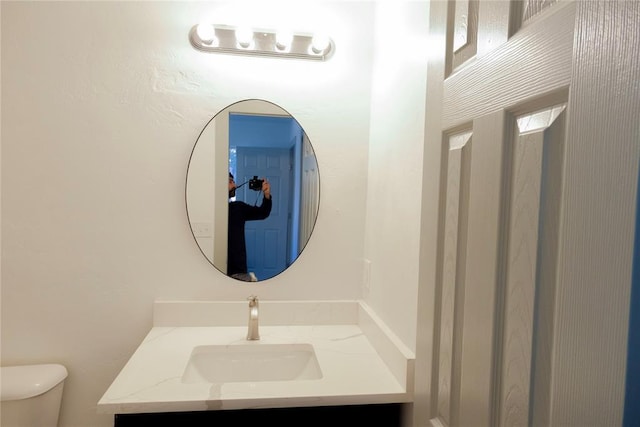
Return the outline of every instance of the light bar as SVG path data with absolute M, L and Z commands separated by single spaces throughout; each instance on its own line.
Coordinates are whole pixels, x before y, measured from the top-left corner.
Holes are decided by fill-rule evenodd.
M 223 25 L 199 24 L 192 27 L 189 34 L 189 38 L 193 47 L 203 52 L 261 56 L 301 59 L 321 61 L 328 60 L 335 48 L 332 40 L 325 35 L 282 32 L 269 30 L 241 28 Z M 321 46 L 317 42 L 321 39 L 325 42 Z M 287 37 L 280 36 L 286 33 Z

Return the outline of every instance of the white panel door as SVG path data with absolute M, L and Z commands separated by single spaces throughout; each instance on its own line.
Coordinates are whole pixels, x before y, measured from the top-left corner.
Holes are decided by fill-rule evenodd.
M 481 427 L 522 426 L 613 426 L 622 424 L 627 331 L 635 217 L 635 202 L 640 152 L 640 103 L 638 54 L 640 9 L 639 2 L 530 0 L 521 2 L 467 1 L 431 2 L 431 33 L 433 40 L 446 39 L 446 51 L 436 52 L 429 66 L 427 103 L 423 239 L 433 234 L 433 245 L 423 244 L 419 317 L 414 425 Z

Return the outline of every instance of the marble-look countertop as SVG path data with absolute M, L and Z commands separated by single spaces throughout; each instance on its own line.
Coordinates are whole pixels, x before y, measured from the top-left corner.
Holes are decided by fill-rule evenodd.
M 246 341 L 247 326 L 154 326 L 107 390 L 98 403 L 98 412 L 110 414 L 261 408 L 387 403 L 409 402 L 412 398 L 412 391 L 388 366 L 358 324 L 304 325 L 289 326 L 277 325 L 260 325 L 260 341 Z M 322 374 L 322 379 L 283 381 L 217 383 L 185 383 L 181 380 L 193 348 L 202 345 L 236 345 L 293 344 L 306 343 L 313 346 Z

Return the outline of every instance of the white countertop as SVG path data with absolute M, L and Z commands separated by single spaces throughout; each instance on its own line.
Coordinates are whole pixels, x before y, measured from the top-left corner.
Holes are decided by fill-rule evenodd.
M 98 412 L 111 414 L 263 408 L 410 402 L 413 397 L 406 380 L 412 375 L 412 358 L 405 359 L 408 367 L 399 377 L 381 357 L 358 324 L 290 325 L 260 325 L 260 341 L 246 341 L 247 326 L 154 326 L 98 403 Z M 194 347 L 202 345 L 238 345 L 289 344 L 306 343 L 313 346 L 322 374 L 322 379 L 283 381 L 216 383 L 183 383 L 181 379 Z M 404 355 L 398 359 L 403 363 Z M 164 322 L 155 320 L 156 325 Z

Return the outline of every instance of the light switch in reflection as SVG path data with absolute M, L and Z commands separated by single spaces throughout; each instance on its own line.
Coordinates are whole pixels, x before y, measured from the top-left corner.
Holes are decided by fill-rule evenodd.
M 213 228 L 213 223 L 200 222 L 192 223 L 192 229 L 195 237 L 214 237 L 212 232 Z

